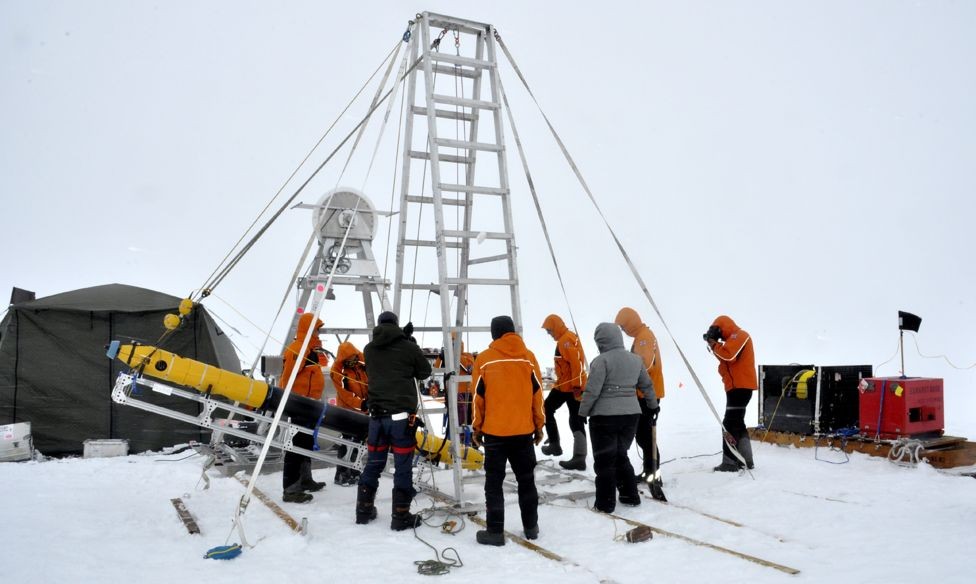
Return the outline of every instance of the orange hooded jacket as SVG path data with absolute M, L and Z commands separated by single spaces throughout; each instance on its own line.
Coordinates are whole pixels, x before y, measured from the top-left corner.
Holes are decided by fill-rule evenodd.
M 587 381 L 587 375 L 585 371 L 585 356 L 577 335 L 568 329 L 562 319 L 555 314 L 551 314 L 543 321 L 542 328 L 552 332 L 557 341 L 554 360 L 556 379 L 552 389 L 564 392 L 573 392 L 579 400 Z
M 316 349 L 321 349 L 322 345 L 318 335 L 313 332 L 299 371 L 292 388 L 292 393 L 314 399 L 320 399 L 324 388 L 324 377 L 321 367 L 327 364 L 327 360 L 322 364 L 318 353 L 312 353 Z M 283 370 L 279 382 L 282 386 L 286 384 L 298 360 L 298 354 L 311 325 L 314 315 L 310 313 L 301 314 L 297 327 L 296 338 L 287 347 L 283 356 Z M 321 320 L 315 319 L 315 329 L 321 328 L 323 324 Z
M 721 332 L 722 339 L 713 346 L 712 351 L 719 361 L 718 370 L 722 378 L 726 392 L 732 389 L 747 389 L 758 390 L 758 384 L 753 343 L 750 335 L 736 324 L 730 317 L 723 315 L 716 318 L 712 325 L 718 326 Z
M 515 333 L 507 333 L 490 344 L 489 348 L 479 354 L 474 364 L 473 381 L 475 396 L 473 431 L 494 436 L 511 436 L 532 434 L 543 427 L 545 423 L 542 395 L 541 373 L 535 356 L 525 345 L 521 337 Z
M 461 353 L 459 361 L 459 368 L 458 375 L 471 375 L 474 363 L 474 358 L 472 354 L 464 351 L 464 345 L 462 340 L 461 347 Z M 470 392 L 470 382 L 458 382 L 458 394 L 466 394 Z M 433 365 L 434 369 L 443 367 L 443 360 L 441 356 L 437 356 Z M 452 339 L 455 339 L 455 333 L 451 332 Z
M 654 334 L 633 308 L 625 307 L 618 312 L 614 322 L 621 327 L 626 334 L 634 339 L 630 351 L 641 357 L 647 371 L 653 382 L 656 396 L 660 401 L 665 395 L 663 370 L 658 343 Z M 638 396 L 643 399 L 643 393 L 638 389 Z
M 368 399 L 368 382 L 363 355 L 353 343 L 347 341 L 340 344 L 337 350 L 337 355 L 330 371 L 330 375 L 336 390 L 336 399 L 337 405 L 349 409 L 360 411 L 364 401 Z

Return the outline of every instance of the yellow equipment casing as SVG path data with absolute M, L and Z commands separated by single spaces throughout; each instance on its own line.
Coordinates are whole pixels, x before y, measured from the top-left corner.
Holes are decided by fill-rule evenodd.
M 450 448 L 451 444 L 448 440 L 419 429 L 416 434 L 417 449 L 428 458 L 450 465 L 454 462 Z M 475 448 L 465 445 L 460 445 L 461 467 L 467 470 L 477 470 L 482 468 L 484 463 L 484 454 Z
M 265 403 L 271 390 L 269 384 L 237 374 L 151 346 L 141 345 L 120 345 L 117 358 L 131 367 L 141 369 L 142 374 L 178 385 L 188 387 L 204 393 L 208 392 L 253 407 L 258 407 Z M 416 434 L 417 449 L 423 456 L 450 465 L 453 460 L 450 450 L 450 441 L 419 429 Z M 484 459 L 483 453 L 472 447 L 462 444 L 460 452 L 462 468 L 475 471 L 483 467 Z
M 798 399 L 807 399 L 809 394 L 809 389 L 808 385 L 810 378 L 815 375 L 815 370 L 805 370 L 799 375 L 796 387 L 796 395 Z
M 179 356 L 170 352 L 150 346 L 138 345 L 120 345 L 117 358 L 135 369 L 145 363 L 141 370 L 142 374 L 183 386 L 189 387 L 202 392 L 209 392 L 252 407 L 259 407 L 264 403 L 269 393 L 269 387 L 267 383 L 225 370 L 197 361 Z

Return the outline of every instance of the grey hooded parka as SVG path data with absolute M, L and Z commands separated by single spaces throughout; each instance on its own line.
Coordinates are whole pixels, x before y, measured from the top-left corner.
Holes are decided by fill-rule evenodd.
M 616 324 L 603 322 L 596 327 L 594 338 L 601 353 L 590 364 L 588 380 L 583 393 L 579 411 L 579 416 L 607 416 L 641 414 L 636 391 L 638 386 L 644 394 L 647 406 L 653 410 L 658 404 L 653 388 L 653 383 L 646 370 L 640 357 L 625 349 L 621 330 Z

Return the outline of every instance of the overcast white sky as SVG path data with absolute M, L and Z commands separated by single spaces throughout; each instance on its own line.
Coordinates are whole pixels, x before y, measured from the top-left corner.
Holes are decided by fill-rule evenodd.
M 116 281 L 184 296 L 203 281 L 398 39 L 415 11 L 429 10 L 495 23 L 572 153 L 715 400 L 722 398 L 713 360 L 701 346 L 701 334 L 716 315 L 726 312 L 754 335 L 759 363 L 880 364 L 897 348 L 896 310 L 911 310 L 924 318 L 918 342 L 927 354 L 946 354 L 959 366 L 976 362 L 974 249 L 970 239 L 976 181 L 976 4 L 963 2 L 840 1 L 826 2 L 430 2 L 414 6 L 401 2 L 35 2 L 0 0 L 0 196 L 2 200 L 0 295 L 17 285 L 44 295 Z M 570 302 L 583 338 L 625 304 L 636 307 L 662 339 L 668 391 L 691 393 L 689 376 L 531 105 L 507 68 L 503 73 L 567 281 Z M 263 327 L 269 324 L 311 227 L 307 211 L 290 211 L 216 293 Z M 545 363 L 553 346 L 538 326 L 550 311 L 568 317 L 515 158 L 511 157 L 526 339 Z M 956 371 L 941 360 L 923 360 L 910 340 L 906 356 L 908 374 L 946 377 L 947 430 L 974 436 L 976 427 L 952 411 L 976 411 L 976 370 Z M 391 163 L 374 169 L 365 189 L 379 208 L 389 208 Z M 216 299 L 207 305 L 242 331 L 237 345 L 251 352 L 262 337 Z M 321 186 L 300 199 L 311 203 L 328 188 Z M 877 371 L 897 375 L 897 359 Z

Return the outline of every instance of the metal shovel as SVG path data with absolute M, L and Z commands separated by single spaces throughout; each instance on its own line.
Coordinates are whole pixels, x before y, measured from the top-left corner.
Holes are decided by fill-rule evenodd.
M 651 495 L 657 501 L 668 502 L 662 488 L 663 481 L 661 477 L 659 466 L 658 453 L 656 442 L 656 422 L 651 426 L 651 443 L 650 447 L 652 459 L 652 465 L 654 469 L 653 475 L 648 478 L 648 483 Z

